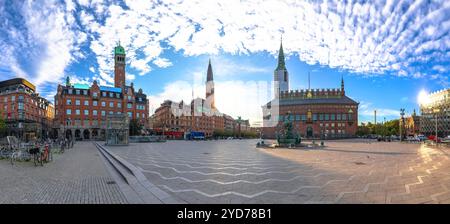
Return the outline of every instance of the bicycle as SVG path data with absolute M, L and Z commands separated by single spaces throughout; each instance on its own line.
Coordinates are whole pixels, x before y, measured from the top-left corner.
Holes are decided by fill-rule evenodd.
M 11 157 L 12 151 L 12 150 L 6 147 L 2 147 L 0 150 L 0 159 L 9 159 Z
M 30 156 L 29 152 L 18 149 L 18 150 L 13 151 L 13 152 L 10 157 L 10 161 L 12 166 L 14 166 L 14 163 L 17 161 L 29 161 L 31 159 Z
M 34 155 L 33 156 L 33 160 L 35 165 L 36 166 L 40 165 L 43 166 L 44 162 L 49 162 L 49 151 L 48 147 L 46 147 L 42 150 L 38 147 L 30 149 L 30 154 Z

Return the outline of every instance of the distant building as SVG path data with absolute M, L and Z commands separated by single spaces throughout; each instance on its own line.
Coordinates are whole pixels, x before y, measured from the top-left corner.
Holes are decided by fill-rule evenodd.
M 274 99 L 263 106 L 263 125 L 262 132 L 263 138 L 276 138 L 277 134 L 281 132 L 283 121 L 288 120 L 293 121 L 294 129 L 300 136 L 308 138 L 342 138 L 355 136 L 357 130 L 358 120 L 358 103 L 345 95 L 344 80 L 341 79 L 341 89 L 313 89 L 289 90 L 289 79 L 287 70 L 285 66 L 283 49 L 281 43 L 278 59 L 278 65 L 274 72 L 274 84 L 275 88 Z
M 228 115 L 224 114 L 224 130 L 230 132 L 234 132 L 236 127 L 234 126 L 236 126 L 236 122 L 234 118 Z
M 450 135 L 450 89 L 446 89 L 432 93 L 427 96 L 427 102 L 422 102 L 420 106 L 421 113 L 420 122 L 420 132 L 423 134 L 428 136 L 436 134 L 436 126 L 437 128 L 437 133 L 439 137 L 445 137 Z
M 34 138 L 46 138 L 50 136 L 51 127 L 54 116 L 54 107 L 49 101 L 42 97 L 37 93 L 34 85 L 25 79 L 21 78 L 17 78 L 13 79 L 7 80 L 0 82 L 0 116 L 6 121 L 7 127 L 7 135 L 17 136 L 25 140 L 30 140 Z
M 114 87 L 106 86 L 100 86 L 95 80 L 92 85 L 75 83 L 71 83 L 68 76 L 65 85 L 58 85 L 57 93 L 55 96 L 55 104 L 56 108 L 55 113 L 56 118 L 55 120 L 54 131 L 58 133 L 58 136 L 65 136 L 66 138 L 87 139 L 105 139 L 107 124 L 107 115 L 127 114 L 129 120 L 135 119 L 142 123 L 144 127 L 148 128 L 149 102 L 147 95 L 143 93 L 142 89 L 136 91 L 134 85 L 127 86 L 125 82 L 125 49 L 119 44 L 114 50 L 115 65 L 114 82 Z
M 179 104 L 170 100 L 166 100 L 155 110 L 153 125 L 154 130 L 162 132 L 175 131 L 183 132 L 190 131 L 192 124 L 192 118 L 190 114 L 191 109 L 190 105 L 185 104 L 182 100 Z M 175 108 L 172 106 L 175 105 Z
M 419 134 L 420 134 L 420 116 L 417 115 L 415 109 L 412 115 L 410 117 L 406 117 L 405 120 L 405 125 L 406 135 L 409 136 L 415 136 Z
M 198 98 L 193 99 L 190 103 L 176 102 L 169 100 L 164 101 L 159 108 L 155 110 L 153 126 L 155 131 L 159 134 L 163 134 L 163 133 L 169 137 L 178 138 L 190 132 L 204 132 L 206 138 L 212 137 L 215 131 L 228 131 L 235 132 L 237 129 L 237 124 L 235 119 L 228 115 L 221 113 L 216 107 L 215 103 L 213 73 L 210 60 L 209 62 L 207 71 L 206 90 L 206 99 Z M 245 129 L 249 128 L 248 119 L 247 123 L 243 124 Z

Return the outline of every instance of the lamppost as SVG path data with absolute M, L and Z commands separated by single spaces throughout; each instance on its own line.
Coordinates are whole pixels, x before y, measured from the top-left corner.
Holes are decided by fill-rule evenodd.
M 237 120 L 238 126 L 238 128 L 239 138 L 241 138 L 241 118 L 239 115 Z
M 435 114 L 435 136 L 436 146 L 438 143 L 438 113 L 441 111 L 437 108 L 435 109 L 433 109 L 433 111 Z
M 401 118 L 399 123 L 400 137 L 400 141 L 402 141 L 403 137 L 402 129 L 403 123 L 403 117 L 405 114 L 405 109 L 403 108 L 401 108 L 400 111 Z

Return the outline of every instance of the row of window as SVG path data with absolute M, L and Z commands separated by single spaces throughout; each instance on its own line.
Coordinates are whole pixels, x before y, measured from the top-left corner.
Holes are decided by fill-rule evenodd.
M 145 106 L 143 105 L 136 105 L 136 109 L 141 110 L 145 110 Z M 71 99 L 67 99 L 66 101 L 66 105 L 72 105 L 72 101 Z M 83 106 L 90 106 L 88 100 L 84 100 Z M 81 101 L 79 100 L 75 100 L 75 105 L 79 106 L 80 104 L 81 106 Z M 98 101 L 92 101 L 92 106 L 98 106 Z M 106 103 L 105 101 L 101 101 L 101 105 L 102 107 L 106 107 Z M 132 108 L 132 103 L 127 103 L 127 108 L 130 109 Z M 117 104 L 117 108 L 122 108 L 122 103 L 118 102 Z M 114 102 L 109 102 L 109 107 L 114 107 Z
M 136 118 L 145 118 L 145 113 L 136 113 Z M 84 109 L 83 114 L 87 116 L 90 114 L 90 110 L 85 110 Z M 92 115 L 94 116 L 98 116 L 98 111 L 96 110 L 92 110 Z M 81 110 L 77 109 L 78 110 L 74 110 L 76 116 L 77 115 L 81 115 Z M 66 112 L 67 115 L 72 115 L 72 111 L 71 109 L 67 109 Z M 102 110 L 101 112 L 101 116 L 106 116 L 106 111 Z M 128 116 L 131 117 L 133 116 L 133 112 L 128 112 Z M 114 114 L 114 112 L 112 111 L 107 112 L 110 114 Z M 121 114 L 121 112 L 117 112 L 117 114 Z
M 38 101 L 37 101 L 33 99 L 27 98 L 27 103 L 30 103 L 36 105 L 34 106 L 38 106 Z M 24 101 L 24 97 L 23 95 L 19 95 L 18 98 L 18 102 L 22 102 Z M 16 101 L 16 97 L 17 96 L 13 95 L 11 97 L 11 102 L 15 102 Z M 4 97 L 4 103 L 8 103 L 8 97 Z M 44 109 L 44 108 L 46 109 L 44 105 L 42 104 L 40 104 L 40 107 Z
M 315 121 L 319 120 L 320 121 L 325 121 L 344 120 L 344 121 L 348 119 L 348 120 L 352 120 L 352 114 L 312 114 L 312 120 Z M 279 121 L 283 121 L 287 120 L 294 121 L 306 121 L 308 117 L 307 116 L 306 114 L 299 114 L 295 115 L 279 115 Z
M 85 90 L 75 89 L 75 91 L 72 89 L 68 89 L 68 94 L 74 94 L 74 91 L 76 95 L 88 95 L 88 90 Z M 102 91 L 101 93 L 102 97 L 106 97 L 108 96 L 112 98 L 114 97 L 117 98 L 121 98 L 121 94 L 119 93 L 108 92 Z M 98 92 L 94 92 L 92 93 L 93 97 L 98 97 Z M 132 100 L 131 96 L 127 96 L 128 101 L 129 100 Z M 138 101 L 142 102 L 142 98 L 140 97 L 139 96 Z
M 80 94 L 84 95 L 88 95 L 88 91 L 86 90 L 84 90 L 76 89 L 75 92 L 76 95 L 82 95 Z M 74 94 L 74 93 L 73 89 L 68 89 L 68 94 Z
M 333 127 L 335 127 L 335 123 L 330 123 L 332 124 L 327 123 L 323 124 L 325 123 L 320 123 L 320 127 L 326 127 L 326 128 L 330 126 Z M 344 127 L 347 125 L 344 123 L 337 123 L 336 126 L 339 127 Z
M 71 99 L 67 99 L 66 101 L 66 105 L 72 105 L 72 101 Z M 86 106 L 90 106 L 88 100 L 84 100 L 83 105 Z M 75 100 L 75 105 L 79 106 L 80 104 L 81 106 L 81 101 L 79 100 Z M 98 101 L 92 101 L 92 106 L 98 106 Z M 106 103 L 105 101 L 101 101 L 101 105 L 102 107 L 106 107 Z M 118 102 L 117 104 L 117 108 L 122 108 L 122 103 Z M 114 107 L 114 102 L 110 101 L 112 102 L 109 102 L 109 107 Z M 130 109 L 132 108 L 132 104 L 128 103 L 127 107 Z

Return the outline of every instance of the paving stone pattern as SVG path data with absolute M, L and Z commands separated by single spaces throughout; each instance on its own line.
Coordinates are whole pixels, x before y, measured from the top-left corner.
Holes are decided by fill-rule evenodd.
M 256 140 L 222 140 L 197 142 L 181 141 L 171 141 L 163 143 L 133 143 L 126 147 L 109 147 L 111 151 L 120 156 L 139 168 L 149 181 L 173 196 L 188 203 L 450 203 L 450 173 L 449 148 L 434 148 L 419 144 L 411 144 L 396 142 L 378 142 L 355 140 L 327 141 L 325 148 L 308 150 L 276 149 L 256 149 Z
M 25 203 L 56 204 L 98 204 L 105 203 L 109 204 L 122 203 L 127 203 L 126 199 L 115 182 L 110 176 L 94 145 L 90 142 L 77 142 L 73 149 L 67 150 L 62 154 L 54 154 L 54 161 L 46 164 L 42 167 L 35 167 L 32 162 L 19 162 L 12 166 L 7 160 L 0 160 L 0 204 L 10 203 L 19 204 Z

